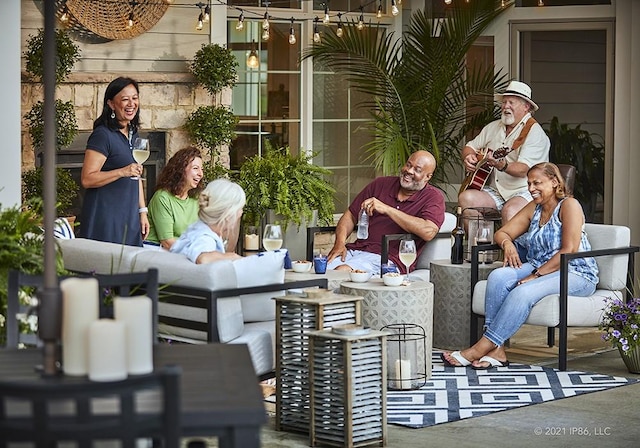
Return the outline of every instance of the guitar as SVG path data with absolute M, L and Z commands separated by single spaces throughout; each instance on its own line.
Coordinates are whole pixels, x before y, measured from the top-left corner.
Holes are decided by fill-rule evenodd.
M 481 190 L 486 182 L 494 167 L 485 165 L 490 155 L 497 160 L 501 160 L 515 148 L 503 147 L 494 151 L 488 150 L 478 162 L 475 170 L 467 175 L 461 185 L 459 192 L 460 194 L 470 188 L 472 189 Z

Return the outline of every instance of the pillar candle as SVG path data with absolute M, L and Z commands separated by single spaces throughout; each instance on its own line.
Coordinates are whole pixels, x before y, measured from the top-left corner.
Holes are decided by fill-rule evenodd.
M 63 308 L 62 327 L 62 359 L 63 363 L 62 367 L 65 374 L 74 375 L 86 375 L 88 370 L 88 351 L 87 342 L 89 325 L 99 317 L 99 287 L 98 280 L 94 278 L 69 278 L 59 282 L 62 293 Z
M 109 319 L 100 319 L 90 323 L 88 335 L 89 345 L 89 354 L 88 371 L 89 379 L 93 381 L 117 381 L 126 379 L 127 375 L 126 336 L 125 323 Z
M 134 296 L 132 297 L 118 297 L 114 298 L 114 316 L 116 320 L 124 323 L 126 328 L 127 364 L 127 370 L 129 374 L 141 374 L 153 372 L 153 360 L 152 349 L 153 345 L 152 328 L 152 306 L 151 299 L 146 296 Z
M 247 234 L 245 235 L 244 244 L 244 249 L 247 250 L 255 250 L 255 251 L 259 250 L 259 236 L 256 234 Z
M 405 390 L 412 388 L 411 375 L 411 364 L 410 360 L 397 359 L 395 364 L 395 368 L 396 388 Z

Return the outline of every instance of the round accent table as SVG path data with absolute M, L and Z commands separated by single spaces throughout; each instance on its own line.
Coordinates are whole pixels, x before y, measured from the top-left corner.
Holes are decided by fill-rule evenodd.
M 466 262 L 462 264 L 451 264 L 449 260 L 432 260 L 430 267 L 430 280 L 434 286 L 434 330 L 433 343 L 434 347 L 442 349 L 463 349 L 469 345 L 469 339 L 471 319 L 471 264 Z M 479 280 L 485 280 L 492 270 L 502 266 L 502 262 L 495 262 L 491 264 L 479 264 Z
M 403 323 L 411 323 L 419 325 L 424 328 L 426 337 L 426 353 L 424 353 L 424 360 L 419 356 L 420 365 L 426 365 L 425 377 L 430 379 L 432 367 L 431 359 L 432 349 L 434 298 L 434 286 L 431 282 L 415 281 L 405 286 L 385 286 L 381 278 L 373 278 L 364 283 L 344 282 L 340 284 L 340 293 L 364 297 L 361 303 L 362 311 L 362 325 L 378 330 L 387 325 Z

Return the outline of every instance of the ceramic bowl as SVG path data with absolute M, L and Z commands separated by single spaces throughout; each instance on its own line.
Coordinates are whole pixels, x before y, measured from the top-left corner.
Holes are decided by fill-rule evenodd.
M 302 273 L 307 272 L 311 269 L 312 263 L 309 261 L 299 260 L 301 261 L 296 261 L 292 262 L 292 268 L 294 272 Z
M 387 273 L 382 276 L 382 277 L 384 284 L 388 286 L 399 286 L 403 283 L 404 277 L 403 275 L 396 273 Z
M 357 272 L 353 271 L 349 273 L 351 282 L 361 283 L 366 282 L 371 278 L 372 274 L 371 272 Z

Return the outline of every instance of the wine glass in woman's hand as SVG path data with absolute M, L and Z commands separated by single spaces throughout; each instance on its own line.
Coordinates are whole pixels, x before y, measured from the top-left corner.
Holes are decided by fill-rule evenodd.
M 132 155 L 134 159 L 138 164 L 142 165 L 148 159 L 150 154 L 149 145 L 149 140 L 145 138 L 136 138 L 133 144 L 132 151 Z M 135 176 L 130 178 L 133 180 L 139 180 L 142 178 Z

